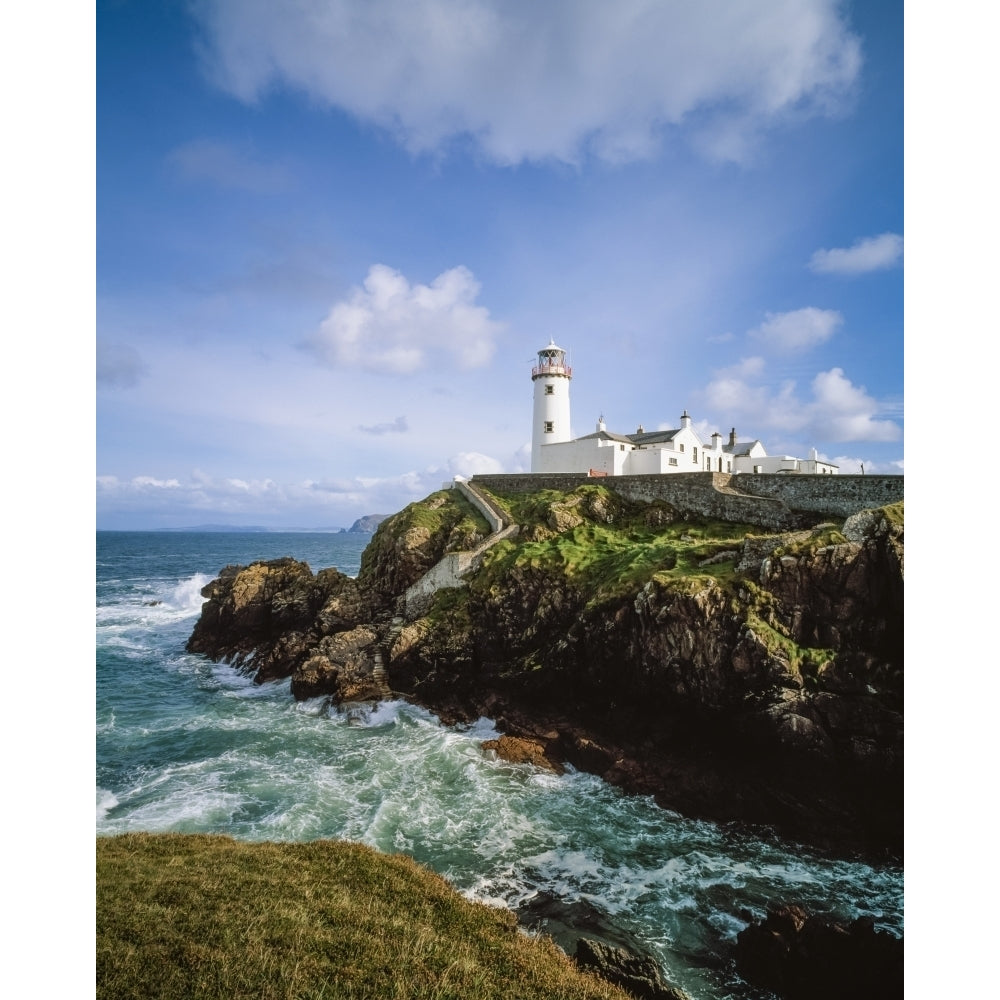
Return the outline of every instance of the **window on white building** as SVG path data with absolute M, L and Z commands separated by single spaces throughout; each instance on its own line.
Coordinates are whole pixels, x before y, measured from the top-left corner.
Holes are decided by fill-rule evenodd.
M 684 451 L 684 447 L 685 447 L 683 443 L 682 442 L 679 446 L 679 449 L 682 454 Z
M 544 433 L 550 433 L 554 432 L 554 421 L 545 421 L 544 424 Z
M 554 395 L 554 386 L 546 384 L 544 388 L 544 395 Z
M 678 463 L 676 458 L 671 457 L 670 459 L 669 457 L 669 464 L 670 466 L 674 466 L 676 467 Z
M 697 465 L 698 459 L 698 450 L 696 446 L 693 449 L 693 463 Z

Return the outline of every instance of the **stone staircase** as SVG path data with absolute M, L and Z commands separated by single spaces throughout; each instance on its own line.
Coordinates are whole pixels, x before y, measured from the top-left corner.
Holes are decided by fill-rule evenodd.
M 466 481 L 456 480 L 452 486 L 460 491 L 484 516 L 493 530 L 474 550 L 448 553 L 419 580 L 407 589 L 401 600 L 400 613 L 406 618 L 411 620 L 416 617 L 429 605 L 434 593 L 443 588 L 463 586 L 465 577 L 482 563 L 485 553 L 497 543 L 516 534 L 519 529 L 503 512 L 486 498 L 479 488 Z
M 457 481 L 453 484 L 486 518 L 493 530 L 474 550 L 448 553 L 419 580 L 397 599 L 395 613 L 389 622 L 381 626 L 381 639 L 375 652 L 372 679 L 375 686 L 380 689 L 382 698 L 390 699 L 394 696 L 389 684 L 385 664 L 391 660 L 391 650 L 407 621 L 412 621 L 427 608 L 436 592 L 447 587 L 463 586 L 465 576 L 480 565 L 484 555 L 493 545 L 517 533 L 519 527 L 514 524 L 476 488 L 463 481 Z

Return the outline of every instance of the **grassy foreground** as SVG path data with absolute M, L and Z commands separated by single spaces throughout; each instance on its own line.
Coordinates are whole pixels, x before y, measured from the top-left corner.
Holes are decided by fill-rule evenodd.
M 625 998 L 620 990 L 581 972 L 549 940 L 520 934 L 512 913 L 467 901 L 438 876 L 405 857 L 384 855 L 359 844 L 330 841 L 303 843 L 246 843 L 222 836 L 166 834 L 131 834 L 97 838 L 97 998 L 118 998 L 258 998 L 379 998 L 509 998 L 515 1000 L 538 998 Z

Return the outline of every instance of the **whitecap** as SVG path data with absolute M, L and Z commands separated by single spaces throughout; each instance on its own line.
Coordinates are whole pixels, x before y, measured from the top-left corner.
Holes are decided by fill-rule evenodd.
M 96 820 L 99 823 L 106 818 L 108 813 L 118 805 L 119 801 L 115 795 L 109 790 L 97 787 L 96 792 Z
M 214 578 L 204 573 L 196 573 L 191 577 L 183 580 L 174 587 L 170 595 L 170 606 L 175 610 L 181 611 L 186 615 L 200 614 L 205 600 L 200 591 Z

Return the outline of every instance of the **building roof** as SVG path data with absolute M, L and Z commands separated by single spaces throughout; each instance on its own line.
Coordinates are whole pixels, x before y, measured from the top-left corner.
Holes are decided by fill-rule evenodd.
M 629 437 L 613 433 L 606 430 L 600 430 L 576 439 L 579 440 L 589 440 L 594 439 L 615 441 L 625 443 L 632 443 Z
M 680 429 L 670 429 L 660 431 L 635 433 L 627 436 L 627 440 L 639 446 L 644 445 L 671 442 Z
M 731 454 L 735 457 L 750 455 L 749 454 L 754 445 L 759 444 L 763 447 L 759 439 L 749 441 L 737 442 L 734 444 L 726 444 L 722 446 L 722 451 Z
M 549 344 L 544 348 L 540 349 L 538 353 L 546 353 L 554 350 L 565 354 L 566 352 L 564 349 L 555 344 L 554 340 L 550 338 Z

